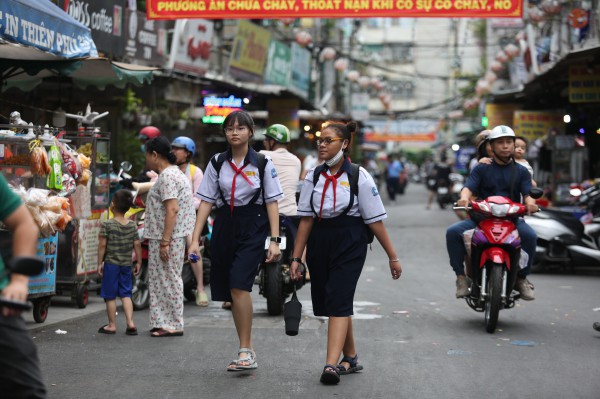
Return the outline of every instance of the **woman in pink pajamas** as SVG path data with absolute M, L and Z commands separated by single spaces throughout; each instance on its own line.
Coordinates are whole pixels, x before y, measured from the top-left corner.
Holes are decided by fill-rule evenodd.
M 187 178 L 176 165 L 169 140 L 162 135 L 146 142 L 146 166 L 159 174 L 158 179 L 148 194 L 144 234 L 149 240 L 149 258 L 148 263 L 150 298 L 150 323 L 152 336 L 156 337 L 183 336 L 183 282 L 181 276 L 186 244 L 186 237 L 193 232 L 195 216 L 192 195 Z

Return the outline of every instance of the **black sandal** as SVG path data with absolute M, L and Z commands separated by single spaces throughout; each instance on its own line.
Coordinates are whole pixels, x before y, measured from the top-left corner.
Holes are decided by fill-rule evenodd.
M 348 356 L 344 356 L 337 366 L 338 372 L 341 375 L 345 375 L 357 372 L 363 370 L 363 366 L 358 364 L 358 355 L 356 355 L 352 358 Z M 344 363 L 344 362 L 348 363 L 350 366 L 348 369 L 340 363 Z
M 330 364 L 326 364 L 324 368 L 320 378 L 320 382 L 326 385 L 334 385 L 340 383 L 340 375 L 336 366 Z

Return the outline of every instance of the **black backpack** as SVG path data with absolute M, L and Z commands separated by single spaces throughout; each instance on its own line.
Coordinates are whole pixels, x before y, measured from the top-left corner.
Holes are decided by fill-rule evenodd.
M 352 195 L 358 196 L 359 191 L 358 187 L 359 175 L 359 165 L 354 163 L 350 164 L 351 169 L 351 173 L 349 176 L 350 191 Z M 315 187 L 321 175 L 321 174 L 325 169 L 325 164 L 321 164 L 314 169 L 313 176 L 313 184 Z M 370 244 L 374 241 L 374 234 L 372 230 L 366 224 L 367 234 L 367 243 Z M 353 205 L 353 196 L 352 198 L 348 206 L 341 215 L 345 215 L 350 209 Z
M 256 153 L 258 160 L 258 166 L 260 185 L 260 189 L 251 200 L 249 204 L 254 204 L 258 198 L 261 192 L 263 196 L 263 206 L 265 205 L 264 194 L 264 183 L 263 185 L 265 171 L 267 162 L 265 155 L 261 153 L 257 152 Z M 222 166 L 226 159 L 226 153 L 219 153 L 211 159 L 211 163 L 217 174 L 217 181 L 219 178 L 220 170 Z M 222 200 L 225 205 L 227 203 L 224 197 L 219 185 L 217 185 L 219 188 L 219 192 Z

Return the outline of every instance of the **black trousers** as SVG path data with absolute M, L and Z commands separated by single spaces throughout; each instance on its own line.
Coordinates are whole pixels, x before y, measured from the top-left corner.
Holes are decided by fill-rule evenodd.
M 26 328 L 24 320 L 20 317 L 5 317 L 0 314 L 0 396 L 7 398 L 46 398 L 46 389 L 42 379 L 37 349 L 29 333 Z

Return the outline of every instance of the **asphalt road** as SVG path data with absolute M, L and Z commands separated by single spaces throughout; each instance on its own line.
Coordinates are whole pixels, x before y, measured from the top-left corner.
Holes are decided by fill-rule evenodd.
M 237 338 L 230 312 L 220 309 L 220 304 L 212 302 L 210 308 L 198 308 L 189 303 L 185 307 L 185 333 L 184 337 L 152 338 L 148 332 L 148 311 L 134 313 L 141 335 L 133 337 L 124 334 L 124 316 L 118 315 L 120 332 L 115 336 L 97 334 L 97 329 L 106 323 L 104 314 L 99 313 L 32 330 L 39 351 L 50 398 L 287 398 L 291 397 L 394 398 L 600 398 L 599 360 L 600 356 L 600 334 L 592 330 L 592 322 L 600 320 L 599 272 L 592 271 L 535 275 L 530 279 L 536 286 L 536 301 L 521 301 L 515 308 L 501 312 L 497 331 L 492 335 L 485 332 L 482 314 L 469 309 L 464 301 L 454 299 L 454 276 L 448 264 L 444 238 L 445 228 L 457 219 L 452 212 L 438 209 L 425 210 L 426 192 L 422 185 L 411 184 L 395 206 L 388 207 L 389 218 L 386 223 L 398 251 L 404 272 L 398 282 L 391 279 L 385 254 L 377 243 L 369 254 L 355 298 L 355 333 L 360 360 L 365 368 L 361 373 L 343 377 L 339 386 L 324 386 L 319 383 L 319 376 L 325 361 L 327 323 L 311 315 L 309 286 L 299 291 L 304 317 L 299 336 L 286 337 L 282 318 L 267 316 L 265 300 L 255 294 L 254 345 L 260 367 L 255 372 L 227 373 L 224 368 L 237 355 Z M 58 328 L 67 334 L 56 334 Z

